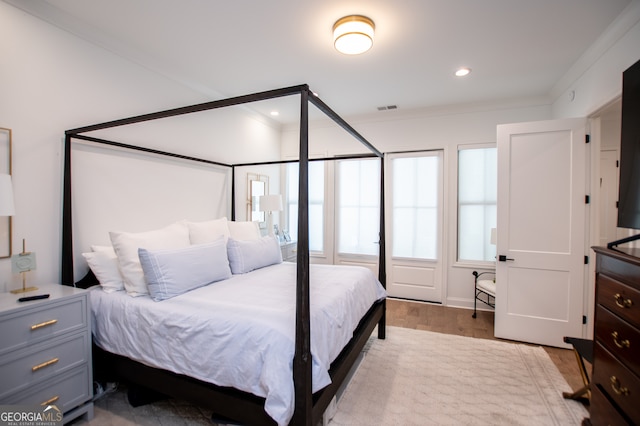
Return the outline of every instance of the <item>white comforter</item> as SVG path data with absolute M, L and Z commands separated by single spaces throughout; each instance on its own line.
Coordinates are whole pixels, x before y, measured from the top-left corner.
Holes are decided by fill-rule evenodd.
M 294 409 L 294 392 L 292 366 L 295 338 L 295 298 L 296 264 L 284 262 L 209 285 L 161 302 L 154 302 L 148 296 L 130 297 L 125 292 L 107 293 L 97 288 L 90 292 L 95 343 L 107 351 L 128 357 L 143 363 L 219 385 L 232 387 L 266 398 L 265 411 L 281 425 L 288 424 Z M 331 383 L 328 371 L 331 363 L 350 339 L 360 320 L 375 301 L 385 297 L 386 293 L 371 271 L 365 268 L 349 266 L 310 265 L 311 340 L 313 391 L 317 391 Z

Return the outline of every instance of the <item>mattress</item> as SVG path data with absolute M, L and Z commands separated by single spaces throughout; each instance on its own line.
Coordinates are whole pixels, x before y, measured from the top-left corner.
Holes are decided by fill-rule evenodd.
M 107 293 L 96 287 L 90 293 L 94 342 L 102 349 L 137 361 L 150 366 L 167 370 L 221 386 L 229 386 L 265 398 L 265 411 L 280 425 L 288 424 L 294 410 L 293 362 L 295 341 L 296 264 L 285 262 L 229 278 L 161 302 L 155 302 L 148 296 L 132 297 L 123 292 Z M 330 384 L 329 367 L 351 338 L 360 320 L 375 302 L 387 296 L 384 289 L 369 269 L 355 266 L 310 265 L 310 290 L 312 387 L 313 393 Z

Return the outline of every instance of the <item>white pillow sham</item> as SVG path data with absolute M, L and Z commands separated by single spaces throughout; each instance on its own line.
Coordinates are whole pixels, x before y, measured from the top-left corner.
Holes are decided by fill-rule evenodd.
M 200 287 L 232 277 L 227 256 L 227 251 L 224 237 L 220 236 L 216 241 L 210 243 L 190 246 L 185 248 L 156 250 L 139 249 L 139 257 L 151 298 L 155 301 L 160 301 L 174 297 Z
M 191 244 L 197 245 L 198 244 L 203 244 L 212 242 L 218 239 L 221 235 L 225 237 L 225 243 L 230 235 L 227 223 L 228 221 L 226 217 L 209 221 L 197 222 L 187 222 Z
M 230 238 L 237 240 L 256 240 L 261 238 L 260 230 L 257 222 L 245 221 L 228 221 L 227 225 L 229 230 L 229 234 Z
M 233 274 L 240 274 L 264 267 L 282 262 L 282 257 L 279 243 L 274 236 L 270 235 L 258 239 L 244 240 L 236 240 L 230 237 L 227 243 L 227 250 L 230 267 Z
M 121 232 L 109 232 L 112 244 L 118 259 L 119 267 L 124 279 L 124 285 L 128 294 L 134 297 L 144 295 L 149 293 L 138 255 L 138 248 L 144 248 L 148 250 L 173 249 L 190 246 L 189 229 L 185 221 L 181 221 L 163 228 L 151 231 L 137 233 Z
M 103 290 L 108 293 L 124 290 L 124 280 L 119 270 L 117 256 L 111 247 L 105 247 L 110 250 L 97 250 L 92 246 L 93 252 L 83 253 L 81 254 L 86 260 L 91 270 L 97 278 L 100 285 Z

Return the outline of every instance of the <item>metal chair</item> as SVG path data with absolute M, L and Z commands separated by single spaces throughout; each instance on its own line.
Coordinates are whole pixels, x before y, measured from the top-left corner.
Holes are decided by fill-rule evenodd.
M 476 319 L 477 302 L 478 300 L 495 309 L 495 299 L 496 289 L 495 272 L 485 272 L 479 273 L 476 271 L 471 272 L 475 276 L 474 283 L 474 311 L 472 317 Z M 484 275 L 486 275 L 486 277 L 482 279 L 479 278 Z

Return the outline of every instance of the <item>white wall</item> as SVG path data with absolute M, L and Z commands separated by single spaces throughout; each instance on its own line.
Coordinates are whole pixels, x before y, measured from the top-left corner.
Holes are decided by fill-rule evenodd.
M 554 118 L 579 117 L 588 117 L 604 106 L 621 95 L 622 87 L 622 72 L 640 59 L 640 1 L 634 0 L 608 29 L 591 47 L 583 56 L 578 63 L 583 63 L 589 61 L 583 72 L 572 71 L 576 74 L 574 78 L 553 102 L 552 110 Z M 572 91 L 574 96 L 569 96 Z
M 27 249 L 36 252 L 38 269 L 29 273 L 28 283 L 58 282 L 60 275 L 61 248 L 62 142 L 65 130 L 114 119 L 207 101 L 205 97 L 177 83 L 124 60 L 37 19 L 5 3 L 0 1 L 0 115 L 0 126 L 13 129 L 13 176 L 16 210 L 13 220 L 13 252 L 21 251 L 22 238 L 26 239 Z M 269 152 L 279 158 L 278 141 L 274 131 L 254 120 L 244 120 L 246 134 L 272 132 L 265 145 L 252 148 L 250 152 Z M 0 292 L 21 286 L 20 276 L 12 274 L 9 259 L 0 259 Z M 241 153 L 246 146 L 225 139 L 225 152 Z M 181 151 L 180 141 L 174 141 L 174 152 Z

